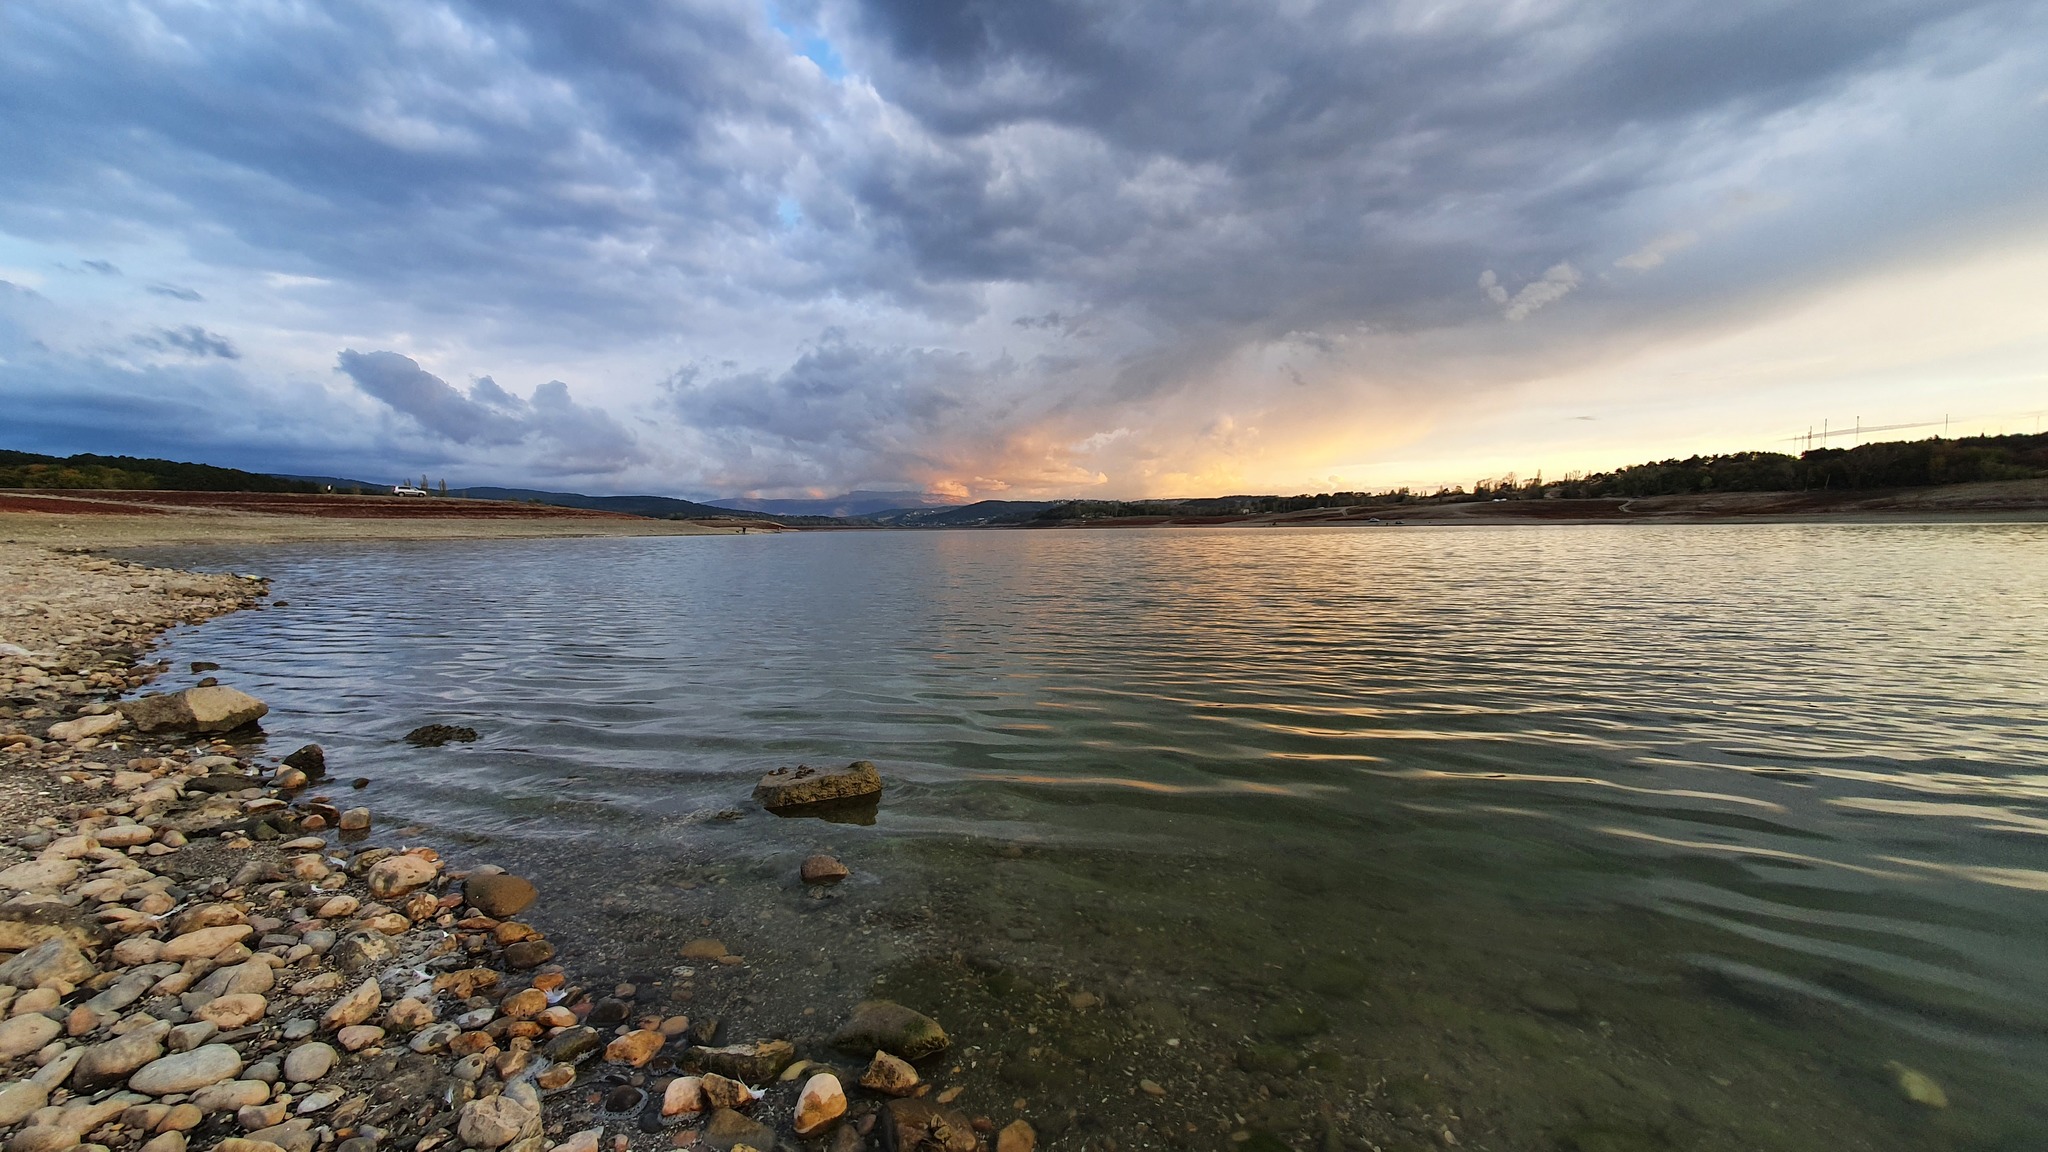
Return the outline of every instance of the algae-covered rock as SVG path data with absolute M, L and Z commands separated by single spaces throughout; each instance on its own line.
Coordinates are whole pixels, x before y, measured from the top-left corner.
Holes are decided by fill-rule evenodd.
M 907 1060 L 916 1060 L 944 1050 L 951 1042 L 938 1021 L 892 1001 L 871 1000 L 857 1004 L 850 1018 L 832 1037 L 832 1046 L 844 1051 L 867 1054 L 880 1049 Z
M 753 793 L 755 800 L 771 811 L 848 801 L 879 795 L 883 786 L 877 767 L 869 761 L 857 761 L 840 770 L 817 769 L 805 766 L 779 768 L 763 776 Z

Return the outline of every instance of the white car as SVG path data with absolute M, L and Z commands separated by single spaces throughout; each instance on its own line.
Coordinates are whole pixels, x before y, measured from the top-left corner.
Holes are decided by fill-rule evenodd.
M 427 497 L 429 494 L 425 489 L 408 484 L 401 484 L 393 487 L 391 495 L 405 497 Z

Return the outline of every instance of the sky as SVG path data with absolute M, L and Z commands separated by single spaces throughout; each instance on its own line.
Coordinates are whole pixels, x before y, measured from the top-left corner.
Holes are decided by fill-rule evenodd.
M 2035 430 L 2048 397 L 2048 3 L 1469 0 L 1099 0 L 583 0 L 8 0 L 0 15 L 0 448 L 160 456 L 287 473 L 721 497 L 913 490 L 935 499 L 1180 496 L 1423 487 L 1601 468 L 1696 452 L 1854 444 L 1861 426 L 1886 437 Z

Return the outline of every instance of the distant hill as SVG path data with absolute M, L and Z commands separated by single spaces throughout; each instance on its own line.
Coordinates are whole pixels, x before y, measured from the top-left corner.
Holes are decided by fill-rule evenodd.
M 388 494 L 393 486 L 392 482 L 379 483 L 357 479 L 328 476 L 279 475 L 281 479 L 310 483 L 323 490 L 331 487 L 337 493 Z
M 821 516 L 843 518 L 870 518 L 878 513 L 954 506 L 934 504 L 924 493 L 913 491 L 872 491 L 860 490 L 825 499 L 762 499 L 734 498 L 711 501 L 720 508 L 770 513 L 782 516 Z
M 955 527 L 988 526 L 1025 523 L 1040 512 L 1059 506 L 1064 502 L 987 500 L 961 506 L 897 508 L 872 513 L 862 518 L 877 524 L 898 527 Z
M 27 488 L 252 492 L 281 493 L 319 491 L 318 486 L 308 482 L 214 466 L 157 459 L 81 454 L 61 457 L 0 449 L 0 488 Z
M 511 488 L 477 486 L 449 491 L 449 497 L 527 502 L 557 506 L 607 511 L 659 519 L 750 519 L 767 521 L 779 519 L 764 513 L 731 509 L 675 498 L 643 495 L 627 496 L 591 496 L 582 494 Z

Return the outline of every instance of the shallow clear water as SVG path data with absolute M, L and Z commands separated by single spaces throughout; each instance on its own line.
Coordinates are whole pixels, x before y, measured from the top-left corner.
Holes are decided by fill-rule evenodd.
M 361 775 L 384 828 L 531 872 L 548 896 L 534 918 L 591 965 L 683 1010 L 725 1015 L 730 1036 L 821 1033 L 851 1001 L 878 990 L 932 1011 L 955 1032 L 963 1106 L 1005 1119 L 1018 1105 L 1060 1146 L 1328 1147 L 1629 1148 L 2034 1148 L 2048 1121 L 2048 525 L 1827 525 L 900 533 L 450 543 L 159 553 L 158 559 L 268 574 L 285 606 L 180 630 L 165 649 L 267 699 L 273 752 L 318 740 L 341 779 Z M 748 801 L 757 774 L 785 763 L 879 762 L 890 785 L 873 825 L 778 819 Z M 821 848 L 841 855 L 856 876 L 823 896 L 795 882 L 796 861 Z M 749 963 L 682 973 L 680 943 L 715 934 Z M 478 743 L 418 751 L 399 737 L 428 720 L 476 726 Z M 1900 1066 L 1939 1082 L 1947 1109 L 1907 1101 Z

